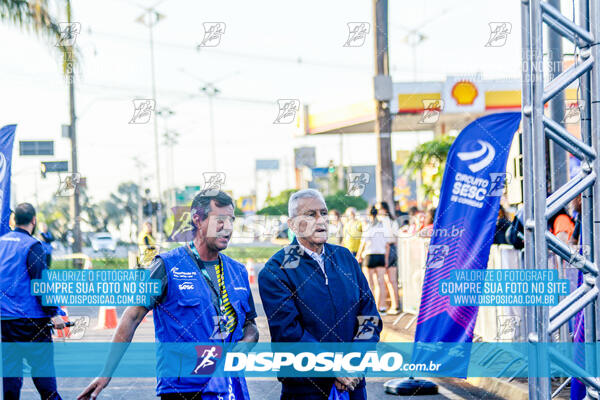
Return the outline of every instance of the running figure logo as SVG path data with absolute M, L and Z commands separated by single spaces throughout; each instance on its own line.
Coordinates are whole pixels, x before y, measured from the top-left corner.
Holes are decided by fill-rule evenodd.
M 204 179 L 204 183 L 203 190 L 207 196 L 216 196 L 221 189 L 225 182 L 226 176 L 224 172 L 203 172 L 202 174 Z
M 444 261 L 449 252 L 449 245 L 430 245 L 429 247 L 427 260 L 426 265 L 427 268 L 435 269 L 440 268 L 444 265 Z
M 489 22 L 490 36 L 485 46 L 486 47 L 501 47 L 505 45 L 509 34 L 511 33 L 512 28 L 512 24 L 509 22 Z
M 364 45 L 367 34 L 370 32 L 370 24 L 367 22 L 351 22 L 347 24 L 349 32 L 348 37 L 343 47 L 360 47 Z
M 519 334 L 520 318 L 514 315 L 498 315 L 497 318 L 497 340 L 514 340 L 518 339 Z
M 219 45 L 221 40 L 222 35 L 225 33 L 226 25 L 224 22 L 204 22 L 203 25 L 205 33 L 202 42 L 197 46 L 198 48 L 205 47 L 215 47 Z
M 216 368 L 217 362 L 222 356 L 222 347 L 217 345 L 212 346 L 206 345 L 199 345 L 195 347 L 197 354 L 197 364 L 191 375 L 209 375 L 213 374 Z
M 348 186 L 347 195 L 356 197 L 361 196 L 364 192 L 366 187 L 370 180 L 370 174 L 365 172 L 361 172 L 357 173 L 348 173 Z
M 188 242 L 193 239 L 191 220 L 191 215 L 188 206 L 177 206 L 172 208 L 174 222 L 172 231 L 167 240 L 169 242 Z
M 512 181 L 512 175 L 509 173 L 490 173 L 490 189 L 488 192 L 488 196 L 497 197 L 503 195 L 506 185 Z
M 292 123 L 295 119 L 300 106 L 300 101 L 297 99 L 280 99 L 277 101 L 278 105 L 278 114 L 276 120 L 272 123 L 277 124 L 287 124 Z
M 70 23 L 59 23 L 60 35 L 56 47 L 74 47 L 76 39 L 78 35 L 81 31 L 81 24 L 78 22 L 72 22 Z
M 73 196 L 77 186 L 80 184 L 81 178 L 79 173 L 71 173 L 66 176 L 63 181 L 59 176 L 59 186 L 57 190 L 55 195 L 58 197 L 68 197 Z
M 422 99 L 423 107 L 423 113 L 418 123 L 423 124 L 430 124 L 437 123 L 444 106 L 444 101 L 439 99 Z
M 133 116 L 129 122 L 129 124 L 145 124 L 149 122 L 153 111 L 155 110 L 155 99 L 133 99 L 134 108 L 134 112 Z
M 580 123 L 581 113 L 583 108 L 583 104 L 579 105 L 571 100 L 568 100 L 567 103 L 568 103 L 565 107 L 564 119 L 560 122 L 569 124 Z
M 302 249 L 301 249 L 299 245 L 294 245 L 290 244 L 284 248 L 284 258 L 282 263 L 281 268 L 293 269 L 298 267 L 300 262 L 300 258 L 304 253 Z
M 372 338 L 375 333 L 376 328 L 379 324 L 379 318 L 376 316 L 368 316 L 361 315 L 357 316 L 358 324 L 357 332 L 353 340 L 368 340 Z

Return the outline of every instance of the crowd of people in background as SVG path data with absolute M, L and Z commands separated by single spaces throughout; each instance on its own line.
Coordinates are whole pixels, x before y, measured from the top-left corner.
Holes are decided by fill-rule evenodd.
M 379 202 L 368 208 L 366 213 L 361 214 L 353 207 L 347 208 L 342 216 L 338 210 L 329 210 L 329 243 L 342 245 L 350 250 L 360 264 L 374 294 L 378 309 L 381 314 L 395 315 L 401 313 L 399 296 L 398 273 L 398 239 L 411 237 L 432 238 L 436 208 L 420 209 L 414 206 L 404 213 L 397 206 L 393 214 L 387 202 Z M 579 241 L 581 221 L 581 197 L 576 197 L 569 206 L 562 209 L 548 221 L 548 230 L 566 244 L 577 245 Z M 522 211 L 509 211 L 500 205 L 493 244 L 509 245 L 522 250 L 523 243 L 516 231 L 522 232 Z
M 329 215 L 329 243 L 342 245 L 350 250 L 360 264 L 374 294 L 378 309 L 381 314 L 397 315 L 401 312 L 399 295 L 398 274 L 398 255 L 397 242 L 399 238 L 412 236 L 430 238 L 433 232 L 433 224 L 436 208 L 421 210 L 416 207 L 410 208 L 408 212 L 402 212 L 397 206 L 394 214 L 387 202 L 378 202 L 367 209 L 368 213 L 360 215 L 354 207 L 347 208 L 342 216 L 338 210 L 330 210 Z
M 565 244 L 572 245 L 578 245 L 580 236 L 581 226 L 581 195 L 572 200 L 568 207 L 561 208 L 558 212 L 548 219 L 548 230 Z M 493 244 L 507 244 L 513 246 L 519 250 L 523 248 L 523 239 L 519 237 L 518 232 L 523 232 L 523 214 L 522 209 L 516 211 L 512 218 L 503 206 L 500 205 Z

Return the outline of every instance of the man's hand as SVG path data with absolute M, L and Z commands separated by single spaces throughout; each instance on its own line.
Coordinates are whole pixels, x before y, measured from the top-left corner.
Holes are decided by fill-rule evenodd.
M 341 391 L 353 391 L 360 381 L 360 378 L 356 377 L 337 377 L 334 383 L 337 389 Z
M 88 399 L 94 400 L 98 397 L 99 393 L 107 386 L 111 379 L 112 378 L 106 377 L 97 377 L 78 395 L 77 400 L 90 400 Z
M 51 322 L 53 326 L 54 329 L 60 330 L 65 328 L 65 322 L 60 315 L 56 315 L 51 318 Z

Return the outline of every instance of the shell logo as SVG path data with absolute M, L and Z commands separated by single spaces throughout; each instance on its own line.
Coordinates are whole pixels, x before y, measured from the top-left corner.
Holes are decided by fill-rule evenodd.
M 457 105 L 472 105 L 475 99 L 478 95 L 478 91 L 476 85 L 469 81 L 460 81 L 455 83 L 451 91 L 451 95 L 456 101 Z

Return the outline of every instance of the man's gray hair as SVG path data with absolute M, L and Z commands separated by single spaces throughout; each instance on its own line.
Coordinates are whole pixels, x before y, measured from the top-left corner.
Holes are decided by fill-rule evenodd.
M 288 214 L 290 218 L 296 217 L 298 214 L 298 200 L 306 198 L 315 198 L 321 200 L 325 205 L 325 200 L 322 194 L 318 191 L 314 189 L 303 189 L 292 194 L 289 200 L 288 205 Z

